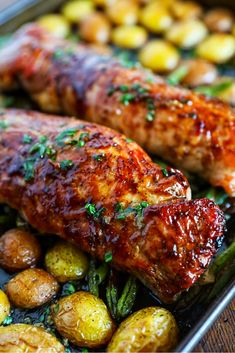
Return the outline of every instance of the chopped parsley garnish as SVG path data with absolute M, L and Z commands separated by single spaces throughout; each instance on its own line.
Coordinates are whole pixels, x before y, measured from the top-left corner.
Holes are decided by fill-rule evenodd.
M 83 133 L 81 133 L 80 137 L 79 135 L 79 139 L 77 143 L 78 147 L 83 147 L 85 144 L 86 140 L 89 136 L 89 133 L 85 132 Z
M 188 68 L 185 66 L 181 66 L 173 71 L 173 72 L 169 74 L 167 78 L 167 82 L 171 85 L 176 85 L 180 83 L 184 78 L 187 74 L 188 72 Z
M 34 178 L 34 173 L 35 165 L 36 161 L 40 158 L 42 159 L 46 156 L 52 160 L 55 160 L 56 158 L 57 151 L 51 146 L 46 144 L 48 140 L 49 139 L 45 136 L 40 136 L 37 142 L 31 146 L 29 150 L 29 155 L 33 155 L 26 158 L 23 163 L 24 177 L 26 181 L 28 181 Z M 27 144 L 28 144 L 33 141 L 32 140 L 31 136 L 27 135 L 23 135 L 23 142 Z
M 60 146 L 64 144 L 64 139 L 68 137 L 73 137 L 78 131 L 78 129 L 76 128 L 69 128 L 63 131 L 59 134 L 57 135 L 55 139 L 58 145 L 60 145 Z
M 60 163 L 60 168 L 63 170 L 67 170 L 73 167 L 74 165 L 73 161 L 69 160 L 62 160 Z
M 27 181 L 28 181 L 34 178 L 34 168 L 36 160 L 36 159 L 31 157 L 30 159 L 30 157 L 26 159 L 25 160 L 23 164 L 24 175 L 24 179 Z
M 144 208 L 148 207 L 149 204 L 145 201 L 142 201 L 137 205 L 133 207 L 127 207 L 125 210 L 121 203 L 117 203 L 115 206 L 115 210 L 116 214 L 115 218 L 119 220 L 127 219 L 126 218 L 126 216 L 132 213 L 134 213 L 136 216 L 141 217 L 143 216 L 143 212 Z
M 33 140 L 31 136 L 27 134 L 24 134 L 23 137 L 23 143 L 26 144 L 30 144 Z
M 6 129 L 10 126 L 9 125 L 6 121 L 0 121 L 0 129 Z
M 133 142 L 133 140 L 129 138 L 126 138 L 126 142 L 129 143 Z
M 168 172 L 166 168 L 162 168 L 161 170 L 163 175 L 166 177 L 170 176 L 169 175 Z
M 143 202 L 139 202 L 141 203 L 133 208 L 133 209 L 137 216 L 143 216 L 143 210 L 150 205 L 145 201 L 141 201 Z
M 100 153 L 102 154 L 96 154 L 92 156 L 93 159 L 97 161 L 102 161 L 105 157 L 105 153 Z
M 88 214 L 94 218 L 95 220 L 96 218 L 96 220 L 100 218 L 102 214 L 105 210 L 105 209 L 106 208 L 102 207 L 98 209 L 97 209 L 95 204 L 88 202 L 85 206 L 85 208 Z
M 112 258 L 112 253 L 113 252 L 110 251 L 106 252 L 104 256 L 104 260 L 106 263 L 111 262 L 113 257 Z
M 125 85 L 118 85 L 116 86 L 112 85 L 108 88 L 107 93 L 108 96 L 112 96 L 115 92 L 120 92 L 125 93 L 120 96 L 120 101 L 123 105 L 127 106 L 132 103 L 139 101 L 145 102 L 147 111 L 146 116 L 146 120 L 150 122 L 152 122 L 155 118 L 155 113 L 156 109 L 154 99 L 149 93 L 149 88 L 145 87 L 138 83 L 133 83 L 133 84 L 129 86 Z
M 69 58 L 74 52 L 73 48 L 68 48 L 64 49 L 60 48 L 57 48 L 53 53 L 52 58 L 58 61 L 60 61 L 64 63 L 65 63 L 69 62 Z
M 120 98 L 120 102 L 126 106 L 130 104 L 130 102 L 134 101 L 135 99 L 135 95 L 132 93 L 127 93 L 123 94 Z

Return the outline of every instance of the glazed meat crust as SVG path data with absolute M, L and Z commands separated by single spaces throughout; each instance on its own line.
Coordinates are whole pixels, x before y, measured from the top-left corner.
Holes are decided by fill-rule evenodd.
M 187 181 L 180 172 L 170 168 L 163 169 L 154 163 L 138 145 L 126 139 L 126 137 L 105 127 L 75 119 L 49 116 L 41 113 L 12 110 L 4 110 L 0 116 L 0 202 L 4 202 L 17 209 L 30 224 L 41 232 L 55 234 L 76 244 L 83 250 L 103 260 L 106 252 L 112 251 L 112 265 L 117 268 L 134 274 L 165 302 L 172 302 L 180 292 L 190 287 L 204 271 L 221 241 L 225 222 L 222 213 L 214 203 L 206 199 L 190 201 L 190 190 Z
M 216 99 L 210 99 L 181 88 L 169 86 L 160 79 L 144 69 L 127 67 L 110 57 L 98 54 L 91 50 L 86 46 L 78 46 L 62 40 L 54 38 L 33 24 L 24 27 L 14 35 L 11 43 L 0 51 L 0 87 L 4 90 L 21 84 L 43 111 L 69 114 L 110 127 L 123 133 L 137 142 L 150 153 L 156 154 L 182 169 L 197 173 L 206 179 L 213 185 L 223 187 L 229 195 L 235 196 L 235 115 L 233 110 L 227 105 Z

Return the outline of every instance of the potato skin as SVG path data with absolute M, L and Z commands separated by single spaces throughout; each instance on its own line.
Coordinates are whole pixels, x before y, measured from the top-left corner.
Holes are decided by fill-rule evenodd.
M 42 328 L 37 327 L 32 325 L 22 324 L 14 324 L 4 327 L 0 327 L 0 352 L 3 353 L 41 353 L 64 353 L 65 349 L 59 341 L 53 336 L 47 332 Z
M 65 282 L 82 278 L 86 275 L 89 266 L 87 257 L 83 252 L 79 250 L 76 246 L 65 241 L 59 241 L 50 249 L 49 249 L 45 257 L 45 264 L 47 269 L 49 273 L 55 277 L 58 281 L 63 283 Z
M 5 293 L 1 290 L 0 291 L 0 325 L 3 322 L 5 318 L 9 315 L 10 309 L 10 304 L 8 299 Z
M 32 234 L 25 230 L 16 228 L 8 231 L 1 236 L 0 241 L 0 266 L 8 271 L 13 272 L 23 270 L 30 267 L 34 267 L 40 259 L 41 253 L 41 248 L 39 243 L 37 239 Z
M 177 343 L 178 333 L 178 328 L 175 320 L 171 313 L 167 310 L 159 307 L 147 307 L 149 308 L 142 309 L 136 312 L 123 321 L 113 336 L 111 341 L 107 349 L 107 352 L 123 352 L 127 353 L 132 352 L 167 352 L 172 350 Z
M 42 305 L 51 300 L 52 298 L 57 292 L 59 288 L 57 281 L 50 274 L 45 271 L 41 269 L 28 269 L 18 274 L 7 283 L 6 288 L 6 292 L 8 296 L 11 303 L 15 306 L 21 308 L 29 309 L 37 307 Z
M 87 292 L 80 291 L 64 298 L 60 299 L 58 303 L 52 307 L 52 315 L 56 328 L 61 335 L 76 345 L 91 348 L 97 348 L 106 344 L 110 341 L 114 330 L 114 324 L 104 303 L 102 300 Z

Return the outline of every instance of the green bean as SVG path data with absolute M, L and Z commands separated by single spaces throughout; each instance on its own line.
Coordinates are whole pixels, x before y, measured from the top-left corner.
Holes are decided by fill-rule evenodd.
M 185 66 L 180 66 L 172 72 L 167 76 L 167 82 L 171 85 L 178 85 L 184 78 L 187 74 L 188 72 L 188 68 Z
M 215 85 L 205 86 L 199 86 L 196 88 L 195 89 L 196 92 L 199 93 L 210 96 L 216 96 L 225 90 L 231 87 L 233 83 L 231 80 L 229 80 Z
M 106 297 L 108 306 L 111 314 L 114 319 L 116 319 L 117 311 L 118 295 L 118 291 L 117 286 L 115 282 L 115 277 L 114 272 L 111 268 L 110 273 L 108 284 L 106 288 Z
M 127 281 L 125 285 L 121 296 L 117 304 L 117 318 L 120 319 L 126 317 L 130 312 L 134 304 L 137 292 L 137 286 L 136 279 L 132 276 L 130 276 Z
M 107 275 L 108 271 L 108 265 L 107 267 L 106 263 L 102 263 L 96 270 L 95 264 L 95 260 L 93 259 L 91 259 L 90 264 L 90 268 L 88 274 L 88 283 L 89 291 L 94 295 L 98 297 L 99 297 L 99 286 L 105 279 Z

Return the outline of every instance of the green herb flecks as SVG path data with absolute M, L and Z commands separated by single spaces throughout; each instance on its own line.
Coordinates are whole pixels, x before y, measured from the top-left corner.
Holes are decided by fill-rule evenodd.
M 163 175 L 166 177 L 170 176 L 169 175 L 169 174 L 166 168 L 162 168 L 161 170 Z
M 86 212 L 87 210 L 88 215 L 92 216 L 95 220 L 98 220 L 102 215 L 105 210 L 105 208 L 104 207 L 100 207 L 98 210 L 95 204 L 88 202 L 85 206 Z
M 154 98 L 150 96 L 149 88 L 141 85 L 142 84 L 137 83 L 133 83 L 133 84 L 129 86 L 125 85 L 112 85 L 108 88 L 107 93 L 108 96 L 112 96 L 115 92 L 121 92 L 123 93 L 120 97 L 119 99 L 122 104 L 126 106 L 139 101 L 144 103 L 146 107 L 147 111 L 146 115 L 146 119 L 148 122 L 152 122 L 155 118 L 156 112 L 156 107 L 154 102 Z
M 143 210 L 149 205 L 146 201 L 142 201 L 137 205 L 133 207 L 130 207 L 124 208 L 121 203 L 117 203 L 115 206 L 115 214 L 116 212 L 115 218 L 119 220 L 124 220 L 129 214 L 133 214 L 138 217 L 141 218 L 143 215 Z
M 105 158 L 105 153 L 99 153 L 101 154 L 96 154 L 92 156 L 93 159 L 100 162 L 101 161 Z
M 53 59 L 57 61 L 65 64 L 70 62 L 71 57 L 74 53 L 74 49 L 72 48 L 65 48 L 67 49 L 62 48 L 58 48 L 53 52 L 52 57 Z
M 72 137 L 79 131 L 77 128 L 69 128 L 65 130 L 64 130 L 56 136 L 55 140 L 56 142 L 59 146 L 63 146 L 65 143 L 65 141 L 64 140 L 69 137 L 71 138 Z
M 31 157 L 27 158 L 26 158 L 23 163 L 24 177 L 25 180 L 28 181 L 32 180 L 34 177 L 34 172 L 36 159 Z
M 228 89 L 233 85 L 233 81 L 229 80 L 218 84 L 207 86 L 200 86 L 196 88 L 195 87 L 195 92 L 203 94 L 209 96 L 217 96 L 221 93 L 227 89 Z
M 32 143 L 33 140 L 31 136 L 27 134 L 25 134 L 24 133 L 23 138 L 22 140 L 24 144 L 28 144 Z
M 171 73 L 167 76 L 167 82 L 171 85 L 178 85 L 186 76 L 188 72 L 188 68 L 185 66 L 180 66 L 180 67 L 176 69 Z
M 136 99 L 135 95 L 132 93 L 127 93 L 123 94 L 120 98 L 120 102 L 126 106 L 128 105 Z
M 104 257 L 104 261 L 107 263 L 111 262 L 113 258 L 112 253 L 113 252 L 109 251 L 105 253 Z
M 64 160 L 60 161 L 60 168 L 65 171 L 73 167 L 74 165 L 73 161 L 69 160 Z

